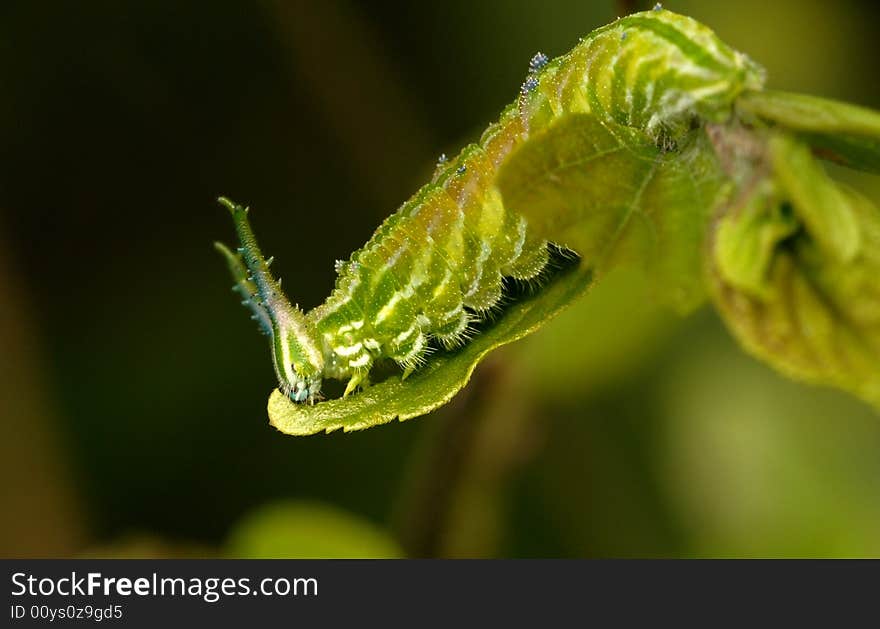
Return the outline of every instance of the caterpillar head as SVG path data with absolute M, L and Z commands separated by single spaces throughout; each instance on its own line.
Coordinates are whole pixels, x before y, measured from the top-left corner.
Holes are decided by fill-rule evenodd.
M 273 362 L 281 391 L 294 402 L 306 402 L 313 403 L 320 393 L 324 363 L 323 355 L 319 349 L 317 331 L 313 323 L 309 321 L 301 311 L 290 307 L 284 312 L 279 312 L 273 319 L 272 347 Z
M 293 306 L 281 289 L 280 280 L 276 280 L 268 269 L 272 259 L 267 260 L 263 257 L 249 223 L 247 209 L 224 198 L 218 199 L 231 213 L 241 245 L 234 253 L 218 242 L 215 246 L 225 258 L 236 283 L 234 287 L 244 298 L 243 303 L 253 311 L 252 318 L 257 321 L 264 332 L 270 336 L 274 367 L 281 391 L 294 402 L 306 402 L 313 403 L 320 393 L 324 362 L 315 326 L 298 307 Z

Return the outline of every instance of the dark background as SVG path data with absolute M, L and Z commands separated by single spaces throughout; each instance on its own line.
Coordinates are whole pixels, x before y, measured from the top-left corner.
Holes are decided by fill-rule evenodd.
M 642 277 L 621 273 L 546 330 L 493 356 L 459 400 L 430 416 L 354 434 L 290 438 L 268 427 L 264 404 L 274 378 L 266 345 L 235 296 L 211 241 L 233 238 L 228 216 L 213 200 L 221 193 L 251 206 L 255 229 L 292 299 L 307 308 L 320 304 L 333 285 L 333 262 L 362 245 L 378 224 L 427 178 L 437 157 L 476 137 L 514 96 L 535 50 L 556 56 L 618 13 L 614 2 L 496 0 L 398 3 L 152 0 L 141 2 L 5 2 L 0 9 L 0 466 L 4 506 L 0 534 L 1 556 L 270 554 L 274 555 L 393 554 L 360 541 L 365 534 L 407 554 L 454 556 L 880 556 L 880 422 L 874 411 L 840 393 L 789 383 L 740 352 L 708 308 L 682 321 L 651 304 Z M 769 69 L 769 84 L 880 108 L 878 12 L 873 2 L 668 2 L 665 7 L 697 17 Z M 259 516 L 272 503 L 278 507 L 277 531 L 260 532 Z M 865 178 L 866 190 L 880 200 L 878 181 Z

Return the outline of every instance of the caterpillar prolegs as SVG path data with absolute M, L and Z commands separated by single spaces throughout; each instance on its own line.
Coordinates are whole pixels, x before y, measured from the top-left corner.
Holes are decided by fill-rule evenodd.
M 505 277 L 528 281 L 539 277 L 549 263 L 549 243 L 531 233 L 524 217 L 506 208 L 494 180 L 504 160 L 532 135 L 570 113 L 588 113 L 604 123 L 638 128 L 668 149 L 699 120 L 722 122 L 731 115 L 733 101 L 743 90 L 760 88 L 764 72 L 744 55 L 729 48 L 700 22 L 657 8 L 653 11 L 633 14 L 591 33 L 567 54 L 552 60 L 540 53 L 534 56 L 516 102 L 507 107 L 476 143 L 468 145 L 452 160 L 441 159 L 432 179 L 380 225 L 365 246 L 337 265 L 336 287 L 324 303 L 306 314 L 292 306 L 271 274 L 250 227 L 247 209 L 221 198 L 232 215 L 241 245 L 235 253 L 219 244 L 246 304 L 272 341 L 273 361 L 281 390 L 294 402 L 315 402 L 325 378 L 347 380 L 344 396 L 367 383 L 371 369 L 378 360 L 391 359 L 403 369 L 404 377 L 424 363 L 432 345 L 450 349 L 467 342 L 475 323 L 486 318 L 501 301 Z

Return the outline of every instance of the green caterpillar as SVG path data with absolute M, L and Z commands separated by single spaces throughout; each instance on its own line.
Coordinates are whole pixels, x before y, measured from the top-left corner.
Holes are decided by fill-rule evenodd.
M 392 359 L 404 370 L 404 377 L 425 362 L 432 340 L 447 350 L 467 342 L 475 322 L 485 319 L 502 299 L 505 277 L 528 281 L 539 277 L 548 265 L 550 244 L 531 233 L 523 217 L 505 208 L 494 178 L 505 158 L 533 134 L 569 113 L 591 113 L 601 121 L 641 129 L 664 148 L 671 148 L 696 120 L 722 122 L 730 116 L 734 99 L 744 90 L 761 88 L 764 72 L 741 53 L 731 50 L 708 28 L 689 18 L 657 8 L 653 11 L 633 14 L 589 34 L 570 52 L 551 61 L 541 53 L 534 56 L 516 102 L 505 109 L 498 122 L 491 125 L 476 144 L 467 145 L 453 160 L 441 159 L 433 178 L 381 225 L 364 247 L 337 265 L 336 287 L 324 303 L 306 314 L 291 305 L 270 272 L 248 222 L 247 209 L 221 198 L 231 212 L 241 245 L 236 254 L 217 243 L 229 263 L 237 289 L 272 342 L 273 361 L 281 391 L 293 401 L 314 403 L 319 397 L 323 378 L 348 380 L 344 396 L 367 384 L 371 368 L 379 359 Z

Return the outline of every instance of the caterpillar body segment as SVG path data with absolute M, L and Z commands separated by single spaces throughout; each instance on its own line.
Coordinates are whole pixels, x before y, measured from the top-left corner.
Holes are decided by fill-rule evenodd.
M 663 134 L 675 139 L 686 131 L 693 116 L 719 123 L 730 115 L 732 102 L 744 89 L 761 89 L 765 71 L 746 56 L 723 43 L 711 29 L 690 18 L 661 9 L 624 17 L 591 33 L 569 52 L 545 65 L 540 71 L 532 75 L 532 89 L 522 89 L 521 106 L 525 126 L 529 130 L 544 126 L 554 118 L 567 113 L 592 113 L 603 121 L 639 128 L 654 137 Z
M 472 322 L 481 319 L 498 304 L 502 296 L 502 276 L 511 274 L 526 280 L 537 275 L 547 263 L 547 242 L 528 237 L 524 219 L 505 210 L 499 192 L 492 183 L 495 167 L 485 149 L 477 144 L 468 146 L 413 197 L 383 223 L 363 249 L 353 255 L 328 300 L 309 314 L 321 339 L 328 362 L 334 364 L 334 377 L 350 378 L 350 387 L 362 383 L 376 359 L 387 357 L 398 363 L 407 375 L 425 360 L 432 338 L 448 349 L 466 342 Z
M 525 281 L 540 278 L 549 261 L 549 244 L 530 231 L 524 217 L 507 209 L 494 180 L 505 159 L 532 134 L 553 124 L 556 119 L 571 113 L 591 113 L 604 123 L 638 128 L 656 141 L 672 147 L 695 119 L 722 121 L 731 115 L 733 101 L 743 90 L 761 87 L 763 72 L 743 55 L 724 45 L 708 28 L 687 17 L 660 10 L 631 15 L 593 32 L 567 54 L 552 60 L 540 53 L 533 57 L 518 98 L 480 138 L 451 159 L 442 156 L 431 180 L 380 225 L 365 246 L 337 265 L 337 285 L 324 303 L 306 314 L 291 305 L 272 276 L 249 226 L 247 210 L 221 198 L 233 216 L 241 245 L 237 255 L 221 247 L 246 303 L 272 339 L 272 355 L 281 390 L 293 401 L 313 403 L 319 396 L 323 378 L 347 380 L 345 395 L 368 383 L 370 370 L 379 359 L 393 359 L 406 376 L 425 362 L 436 347 L 450 349 L 467 342 L 474 331 L 473 323 L 488 318 L 503 299 L 504 277 Z

